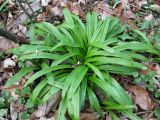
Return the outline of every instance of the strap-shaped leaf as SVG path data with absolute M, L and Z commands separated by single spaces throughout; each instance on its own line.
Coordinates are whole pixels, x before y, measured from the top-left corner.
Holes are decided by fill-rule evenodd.
M 133 41 L 131 42 L 123 42 L 122 44 L 122 42 L 117 45 L 118 46 L 112 47 L 116 50 L 121 51 L 128 50 L 141 51 L 148 52 L 159 55 L 158 51 L 154 48 L 152 48 L 154 47 L 146 43 Z
M 67 91 L 68 91 L 68 97 L 71 98 L 77 89 L 78 87 L 81 83 L 84 78 L 84 76 L 85 76 L 88 69 L 88 67 L 86 66 L 81 66 L 77 67 L 74 71 L 72 71 L 66 80 L 65 84 L 64 82 L 65 85 L 62 91 L 62 97 L 64 97 L 65 96 Z
M 70 65 L 58 65 L 56 66 L 55 66 L 43 69 L 39 71 L 29 78 L 25 85 L 26 86 L 30 84 L 36 79 L 46 74 L 55 70 L 68 68 L 72 68 L 71 67 Z
M 67 101 L 66 97 L 64 98 L 62 98 L 62 99 L 59 106 L 58 111 L 58 118 L 56 119 L 61 120 L 66 120 L 65 115 L 67 108 Z
M 103 81 L 97 78 L 93 77 L 88 80 L 90 80 L 94 83 L 100 88 L 108 95 L 113 97 L 113 99 L 117 101 L 119 104 L 128 105 L 132 105 L 131 99 L 129 97 L 125 91 L 117 85 L 119 83 L 116 83 L 115 87 L 112 86 L 115 84 L 110 84 L 105 81 Z
M 44 52 L 34 51 L 36 52 L 25 55 L 21 56 L 20 59 L 21 60 L 23 61 L 27 59 L 39 59 L 37 58 L 42 59 L 43 58 L 55 60 L 56 58 L 60 56 L 61 55 L 55 54 Z
M 126 115 L 128 117 L 132 120 L 143 120 L 141 118 L 131 112 L 127 110 L 121 110 L 122 114 Z
M 102 80 L 104 80 L 104 78 L 101 72 L 97 67 L 92 64 L 88 63 L 85 64 L 89 66 L 88 67 L 92 69 L 97 76 Z
M 91 107 L 94 112 L 95 109 L 97 113 L 98 112 L 100 114 L 102 114 L 100 108 L 99 100 L 98 99 L 94 93 L 91 89 L 92 88 L 87 87 L 87 93 Z
M 85 66 L 80 66 L 79 69 L 78 68 L 75 72 L 74 70 L 75 74 L 72 76 L 70 77 L 72 78 L 70 78 L 72 82 L 72 83 L 69 88 L 68 92 L 67 96 L 68 94 L 68 98 L 71 98 L 74 94 L 78 88 L 79 86 L 82 82 L 83 81 L 88 70 L 88 67 L 84 65 Z
M 80 88 L 78 88 L 74 95 L 73 94 L 72 98 L 68 99 L 68 110 L 69 114 L 72 119 L 73 120 L 80 120 Z
M 38 69 L 36 68 L 38 67 L 24 67 L 26 68 L 21 68 L 21 70 L 8 80 L 6 84 L 5 83 L 5 87 L 8 87 L 12 85 L 18 81 L 21 80 L 22 76 L 23 77 L 34 70 Z
M 86 94 L 87 84 L 87 77 L 85 77 L 80 86 L 80 108 L 82 108 L 84 104 L 86 98 Z
M 46 78 L 42 80 L 36 87 L 35 89 L 34 87 L 34 89 L 31 96 L 32 101 L 35 103 L 37 98 L 38 98 L 39 93 L 41 92 L 44 87 L 48 84 L 48 80 Z
M 108 64 L 113 64 L 125 66 L 130 67 L 141 69 L 147 70 L 146 69 L 148 68 L 146 66 L 137 62 L 130 61 L 125 59 L 113 57 L 95 57 L 91 58 L 85 61 L 88 62 L 94 62 L 92 61 L 97 62 L 93 64 L 97 65 Z

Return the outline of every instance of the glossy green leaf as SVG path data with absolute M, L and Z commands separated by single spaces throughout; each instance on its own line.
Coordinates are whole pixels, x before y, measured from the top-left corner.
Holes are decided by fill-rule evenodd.
M 27 68 L 22 68 L 19 72 L 9 79 L 5 85 L 5 87 L 8 87 L 12 85 L 18 81 L 22 79 L 22 77 L 23 77 L 34 70 L 38 69 L 36 68 L 38 67 L 25 67 Z

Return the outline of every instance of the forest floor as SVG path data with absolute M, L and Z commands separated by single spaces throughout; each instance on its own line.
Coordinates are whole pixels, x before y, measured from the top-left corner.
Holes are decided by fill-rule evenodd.
M 14 0 L 16 1 L 8 0 L 0 0 L 0 29 L 3 29 L 15 35 L 23 38 L 29 41 L 29 37 L 32 33 L 32 24 L 39 22 L 48 22 L 56 25 L 61 23 L 64 19 L 62 11 L 64 8 L 68 8 L 71 12 L 77 15 L 82 19 L 85 19 L 87 12 L 97 12 L 101 20 L 108 16 L 113 16 L 118 17 L 121 23 L 125 26 L 129 26 L 135 29 L 138 29 L 144 32 L 150 40 L 158 47 L 160 47 L 160 0 Z M 17 62 L 17 56 L 8 53 L 8 49 L 16 47 L 20 45 L 19 43 L 15 43 L 3 37 L 0 37 L 0 120 L 25 120 L 29 119 L 46 120 L 55 120 L 56 116 L 56 107 L 53 107 L 52 100 L 45 104 L 37 107 L 33 107 L 33 106 L 27 99 L 31 91 L 28 87 L 22 90 L 21 89 L 24 87 L 20 84 L 15 85 L 8 88 L 3 88 L 3 86 L 9 78 L 15 74 L 19 69 L 18 67 L 20 63 Z M 160 70 L 159 63 L 152 60 L 154 59 L 150 55 L 149 62 L 144 63 L 148 68 L 148 70 L 140 71 L 143 74 L 135 79 L 129 77 L 123 76 L 118 76 L 118 80 L 119 80 L 122 86 L 124 86 L 130 96 L 132 96 L 134 104 L 137 105 L 136 114 L 140 116 L 145 120 L 160 120 Z M 87 108 L 87 110 L 81 113 L 81 120 L 98 120 L 98 114 L 91 112 L 90 108 Z M 111 120 L 110 116 L 107 115 L 102 119 L 107 120 Z M 122 39 L 126 40 L 129 36 L 125 34 Z M 28 79 L 29 75 L 22 79 L 21 82 L 22 82 Z M 129 120 L 124 116 L 120 116 L 122 120 Z M 20 93 L 17 89 L 22 91 Z

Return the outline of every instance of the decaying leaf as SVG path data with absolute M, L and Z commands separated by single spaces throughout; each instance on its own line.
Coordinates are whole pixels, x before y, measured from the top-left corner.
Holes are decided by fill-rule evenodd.
M 7 26 L 8 27 L 7 30 L 16 29 L 17 29 L 17 26 L 20 25 L 25 22 L 28 18 L 28 17 L 23 11 L 22 14 L 21 12 L 15 20 L 13 18 L 9 21 L 12 21 L 10 23 L 6 22 L 8 23 Z M 32 9 L 34 12 L 40 9 L 41 7 L 41 5 L 40 0 L 34 0 L 30 5 Z M 30 15 L 32 12 L 28 6 L 26 9 L 26 10 Z
M 80 115 L 80 119 L 83 120 L 98 120 L 99 117 L 97 113 L 81 113 Z
M 37 117 L 43 117 L 49 113 L 51 109 L 55 108 L 55 106 L 56 108 L 58 104 L 56 104 L 60 102 L 58 102 L 60 98 L 60 93 L 58 93 L 56 94 L 51 98 L 50 99 L 47 103 L 43 103 L 45 104 L 39 106 L 37 111 L 35 112 L 34 116 Z
M 141 70 L 140 73 L 143 74 L 147 75 L 148 74 L 152 71 L 156 70 L 155 69 L 154 63 L 150 62 L 149 63 L 145 63 L 146 67 L 147 65 L 147 70 Z
M 0 51 L 2 51 L 6 53 L 7 53 L 8 49 L 10 48 L 14 48 L 18 46 L 19 45 L 5 38 L 0 36 Z
M 100 17 L 102 20 L 105 19 L 106 15 L 107 16 L 115 15 L 115 13 L 108 5 L 105 1 L 101 1 L 97 3 L 93 9 L 93 11 L 97 12 L 98 14 L 99 12 Z
M 147 91 L 147 90 L 142 87 L 134 85 L 130 85 L 129 87 L 129 91 L 133 94 L 133 99 L 134 103 L 140 107 L 141 109 L 146 110 L 151 110 L 155 107 L 155 103 L 149 95 Z
M 4 66 L 4 65 L 3 61 L 0 61 L 0 72 L 3 72 Z
M 130 10 L 125 11 L 123 13 L 123 17 L 127 19 L 135 19 L 136 17 L 134 13 Z
M 80 3 L 76 2 L 67 1 L 66 5 L 64 6 L 67 8 L 73 13 L 81 17 L 84 17 L 85 15 L 85 14 L 82 9 L 80 5 Z
M 147 0 L 137 0 L 133 1 L 135 2 L 135 10 L 136 8 L 135 12 L 136 11 L 140 10 L 143 5 L 147 4 Z
M 113 6 L 115 14 L 117 15 L 115 16 L 120 16 L 122 12 L 123 9 L 122 4 L 120 1 L 119 3 L 118 3 Z
M 20 104 L 18 100 L 14 101 L 13 100 L 10 104 L 10 112 L 11 120 L 17 120 L 20 116 L 21 112 L 24 111 L 24 105 Z

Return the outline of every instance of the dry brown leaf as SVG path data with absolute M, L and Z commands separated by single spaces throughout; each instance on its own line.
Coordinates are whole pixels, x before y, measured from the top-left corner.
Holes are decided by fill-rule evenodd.
M 3 72 L 4 66 L 4 65 L 3 61 L 0 61 L 0 72 Z
M 24 112 L 25 108 L 25 106 L 19 103 L 19 100 L 14 100 L 16 101 L 11 101 L 10 106 L 10 112 L 11 120 L 17 120 L 17 119 L 21 117 L 19 116 L 23 113 L 21 112 Z
M 155 70 L 155 68 L 154 63 L 150 62 L 149 63 L 145 63 L 145 66 L 147 66 L 147 70 L 141 70 L 140 73 L 143 74 L 147 75 L 148 73 Z
M 32 116 L 38 117 L 43 117 L 49 113 L 51 109 L 55 108 L 55 106 L 56 108 L 58 104 L 60 99 L 60 93 L 59 92 L 57 93 L 52 97 L 50 99 L 47 103 L 43 103 L 45 104 L 39 106 L 38 109 L 34 114 L 34 115 L 31 116 L 34 117 Z
M 124 11 L 122 16 L 127 19 L 135 19 L 136 17 L 134 13 L 130 10 L 126 10 L 128 11 Z
M 40 22 L 46 21 L 46 14 L 47 13 L 44 12 L 40 13 L 37 17 L 37 21 Z
M 112 118 L 110 116 L 106 114 L 105 116 L 105 120 L 112 120 Z
M 20 90 L 24 87 L 22 85 L 13 85 L 9 87 L 1 87 L 1 89 L 6 90 L 13 91 L 11 90 L 18 89 Z
M 0 51 L 7 53 L 7 52 L 9 48 L 13 48 L 18 47 L 18 44 L 15 43 L 5 38 L 0 36 Z
M 135 11 L 136 11 L 140 10 L 142 6 L 148 3 L 147 0 L 137 0 L 133 1 L 135 2 Z
M 127 24 L 131 26 L 132 28 L 137 29 L 137 27 L 134 20 L 128 19 L 122 16 L 122 17 L 119 18 L 121 23 L 123 24 Z
M 160 5 L 160 0 L 153 0 L 153 3 L 156 4 Z
M 120 1 L 122 4 L 123 9 L 126 9 L 124 10 L 130 9 L 129 1 L 127 0 L 120 0 Z
M 80 120 L 98 120 L 99 117 L 97 113 L 81 113 L 80 116 Z
M 51 13 L 54 15 L 59 16 L 63 16 L 62 9 L 59 8 L 61 7 L 56 6 L 51 8 Z
M 106 16 L 110 16 L 114 15 L 115 16 L 116 15 L 114 11 L 108 6 L 107 2 L 101 1 L 102 2 L 98 2 L 93 9 L 93 11 L 94 11 L 100 14 L 101 19 L 105 19 Z
M 76 2 L 67 1 L 66 5 L 64 6 L 67 8 L 73 13 L 83 18 L 85 17 L 85 14 L 80 5 L 80 3 Z
M 28 18 L 28 16 L 23 12 L 21 13 L 17 16 L 15 20 L 12 18 L 10 21 L 12 22 L 8 23 L 7 21 L 7 28 L 8 26 L 7 30 L 16 29 L 17 29 L 17 26 L 25 22 Z M 34 0 L 33 3 L 30 4 L 31 7 L 34 12 L 40 9 L 41 7 L 40 0 Z M 28 6 L 26 9 L 26 10 L 30 15 L 32 12 L 29 8 Z
M 120 16 L 122 12 L 123 9 L 122 4 L 120 1 L 118 4 L 117 2 L 116 6 L 115 4 L 113 8 L 114 8 L 114 13 L 115 11 L 116 16 Z
M 130 85 L 129 87 L 129 91 L 133 94 L 133 99 L 134 103 L 140 107 L 141 109 L 146 110 L 151 110 L 155 107 L 155 103 L 151 98 L 149 95 L 147 90 L 142 87 L 134 85 Z

